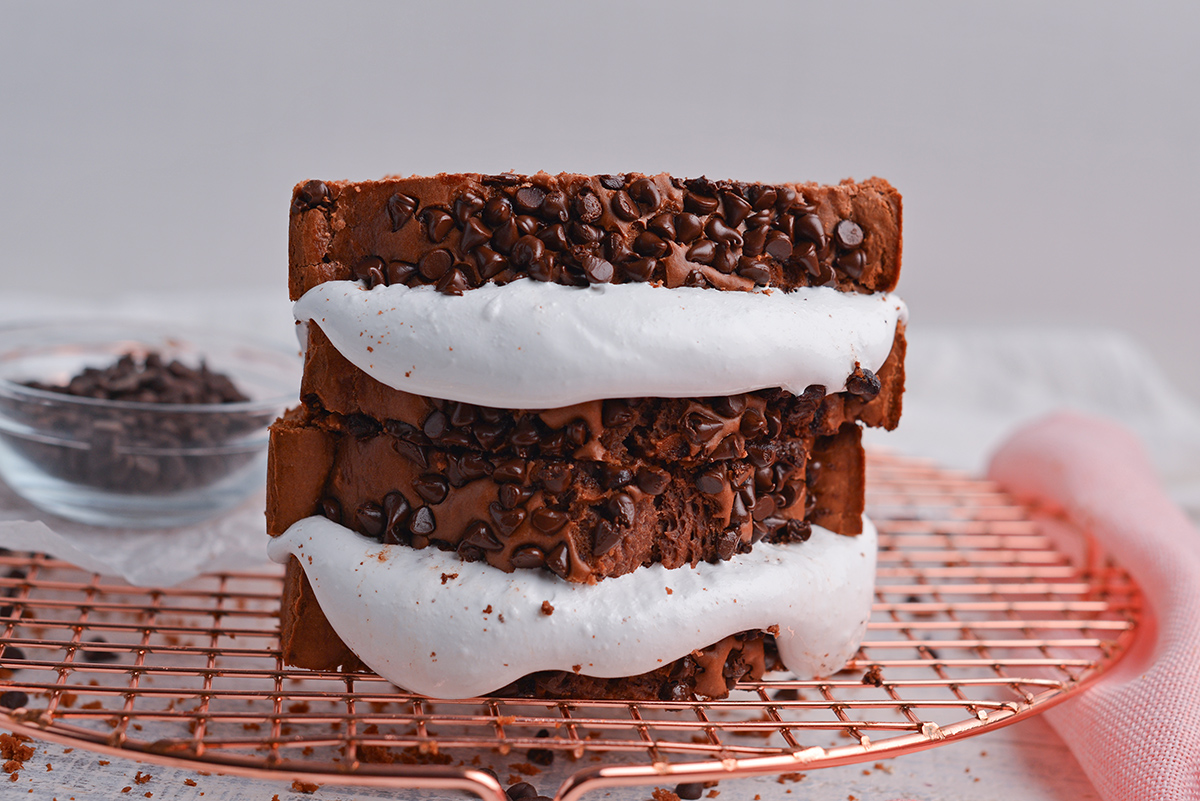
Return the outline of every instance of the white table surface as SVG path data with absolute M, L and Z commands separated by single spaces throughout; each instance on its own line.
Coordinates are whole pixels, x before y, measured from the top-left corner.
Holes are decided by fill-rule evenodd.
M 870 442 L 937 459 L 946 465 L 981 471 L 988 451 L 1017 423 L 1064 404 L 1118 416 L 1142 435 L 1170 491 L 1195 516 L 1200 502 L 1200 416 L 1157 375 L 1127 340 L 1107 333 L 944 330 L 924 332 L 918 327 L 910 329 L 909 380 L 904 427 L 895 435 L 871 436 Z M 1044 719 L 1036 717 L 992 733 L 892 760 L 808 772 L 802 782 L 781 784 L 771 778 L 728 781 L 719 787 L 722 799 L 922 799 L 926 801 L 1019 798 L 1034 801 L 1074 801 L 1098 797 L 1070 751 Z M 291 792 L 288 782 L 251 780 L 143 765 L 132 761 L 100 757 L 83 749 L 36 742 L 37 750 L 15 782 L 0 781 L 0 799 L 28 798 L 85 801 L 143 797 L 213 801 L 240 799 L 330 799 L 439 797 L 431 794 L 324 786 L 311 796 Z M 283 342 L 292 335 L 287 305 L 276 298 L 246 298 L 215 306 L 202 296 L 187 300 L 134 296 L 114 311 L 129 316 L 195 317 Z M 31 318 L 50 313 L 50 299 L 33 295 L 0 299 L 0 320 Z M 1111 382 L 1085 380 L 1095 373 L 1111 379 L 1114 371 L 1126 371 L 1127 398 L 1103 391 Z M 57 301 L 54 310 L 67 314 L 93 311 L 86 300 Z M 611 798 L 650 799 L 650 788 L 612 793 Z M 143 786 L 133 783 L 138 770 L 154 777 Z M 1062 381 L 1062 360 L 1069 361 L 1075 372 Z

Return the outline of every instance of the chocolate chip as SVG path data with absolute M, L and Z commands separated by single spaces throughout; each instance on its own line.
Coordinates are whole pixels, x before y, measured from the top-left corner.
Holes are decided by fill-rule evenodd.
M 446 273 L 437 281 L 436 288 L 440 293 L 452 295 L 461 296 L 463 292 L 470 288 L 470 284 L 465 275 L 463 269 L 455 268 Z
M 564 222 L 568 221 L 570 217 L 568 210 L 568 202 L 565 194 L 561 191 L 556 190 L 546 195 L 541 205 L 541 213 L 543 217 L 551 221 Z
M 778 192 L 774 187 L 758 185 L 754 188 L 751 194 L 752 200 L 752 207 L 754 211 L 760 211 L 773 209 L 779 196 Z
M 707 443 L 723 429 L 724 421 L 704 411 L 693 411 L 684 417 L 682 426 L 684 437 L 693 444 L 700 445 Z
M 861 278 L 862 272 L 866 264 L 866 257 L 864 252 L 860 250 L 856 250 L 840 254 L 834 260 L 834 266 L 851 277 L 856 279 Z
M 694 801 L 701 798 L 705 785 L 702 783 L 695 782 L 691 783 L 681 783 L 676 786 L 674 790 L 675 794 L 685 801 Z
M 512 205 L 506 197 L 501 196 L 489 200 L 485 205 L 482 212 L 483 219 L 486 224 L 495 228 L 500 226 L 509 221 L 513 215 Z
M 815 213 L 802 214 L 794 217 L 794 224 L 793 237 L 802 238 L 814 243 L 818 249 L 824 249 L 826 238 L 823 226 L 820 219 Z
M 628 194 L 624 191 L 618 191 L 610 198 L 610 207 L 614 216 L 623 221 L 631 221 L 636 219 L 640 216 L 640 212 L 637 206 Z
M 381 257 L 373 255 L 367 255 L 358 259 L 351 268 L 352 277 L 357 280 L 365 280 L 368 288 L 384 283 L 384 272 L 387 266 Z
M 437 249 L 423 255 L 418 263 L 418 270 L 423 277 L 431 281 L 437 281 L 451 269 L 454 261 L 452 254 L 446 249 Z
M 536 748 L 532 748 L 527 751 L 527 757 L 528 761 L 537 765 L 546 766 L 550 766 L 554 760 L 554 753 L 551 749 Z
M 526 782 L 519 782 L 509 787 L 506 793 L 511 801 L 523 801 L 523 799 L 532 799 L 538 795 L 536 788 L 533 785 Z
M 509 219 L 498 225 L 493 234 L 491 241 L 491 247 L 498 252 L 504 254 L 509 254 L 512 248 L 522 235 L 519 228 L 517 226 L 515 218 L 511 217 Z
M 420 215 L 427 237 L 433 242 L 438 243 L 444 240 L 455 227 L 454 218 L 445 210 L 437 208 L 423 210 Z
M 635 522 L 636 514 L 636 506 L 632 497 L 625 493 L 618 493 L 609 499 L 605 506 L 605 515 L 617 525 L 632 529 Z
M 759 256 L 764 250 L 768 233 L 768 229 L 764 227 L 750 229 L 744 236 L 743 254 L 747 256 Z
M 648 466 L 643 466 L 638 468 L 636 475 L 636 481 L 638 488 L 647 494 L 655 496 L 664 493 L 670 482 L 670 477 L 668 473 L 660 468 Z
M 307 211 L 320 206 L 329 205 L 331 201 L 328 187 L 324 182 L 317 180 L 308 180 L 297 189 L 293 200 L 292 209 L 293 213 Z
M 475 520 L 468 524 L 464 532 L 463 540 L 474 546 L 486 551 L 503 550 L 503 545 L 496 537 L 489 526 L 483 521 Z
M 743 414 L 740 423 L 739 430 L 742 435 L 747 438 L 756 438 L 764 435 L 767 431 L 767 423 L 766 419 L 758 409 L 752 408 L 748 408 Z
M 743 223 L 747 228 L 752 229 L 769 226 L 774 219 L 774 213 L 771 209 L 752 213 Z
M 550 226 L 536 235 L 549 250 L 557 252 L 565 250 L 572 244 L 568 238 L 566 228 L 563 224 L 559 223 Z
M 114 651 L 105 650 L 85 649 L 81 653 L 84 660 L 88 662 L 98 663 L 113 662 L 118 660 L 119 654 Z M 96 637 L 90 641 L 94 644 L 107 644 L 107 641 L 102 637 Z
M 657 260 L 652 258 L 643 258 L 627 262 L 621 266 L 627 276 L 633 280 L 643 282 L 652 280 L 658 264 Z
M 489 504 L 488 509 L 491 518 L 499 535 L 507 538 L 518 528 L 525 519 L 527 514 L 523 508 L 505 508 L 501 503 L 493 501 Z
M 683 285 L 687 287 L 698 288 L 706 288 L 710 285 L 702 273 L 697 270 L 693 270 L 684 277 Z M 714 255 L 714 262 L 716 257 Z
M 702 264 L 711 264 L 715 257 L 716 251 L 715 244 L 711 241 L 704 238 L 693 243 L 689 248 L 686 254 L 686 260 Z
M 647 224 L 648 229 L 662 238 L 668 240 L 673 240 L 676 236 L 676 232 L 674 220 L 674 215 L 668 212 L 663 212 L 652 217 Z
M 16 709 L 24 707 L 28 704 L 28 695 L 24 692 L 20 691 L 10 690 L 0 694 L 0 707 L 11 709 Z
M 603 213 L 603 208 L 602 204 L 597 196 L 589 190 L 583 192 L 576 197 L 573 204 L 575 213 L 579 220 L 585 223 L 593 223 L 600 219 Z
M 15 646 L 5 646 L 1 652 L 0 650 L 0 659 L 18 661 L 24 661 L 26 657 L 23 651 L 19 648 Z
M 399 491 L 391 491 L 384 497 L 383 508 L 385 520 L 384 535 L 384 542 L 390 544 L 404 543 L 404 530 L 410 518 L 412 509 L 407 498 Z
M 525 235 L 516 241 L 511 250 L 510 259 L 513 264 L 519 267 L 527 266 L 541 258 L 545 252 L 545 247 L 542 241 L 535 236 Z
M 793 244 L 786 234 L 778 231 L 771 231 L 768 235 L 764 249 L 767 254 L 780 261 L 784 261 L 791 257 L 793 250 Z
M 777 194 L 776 207 L 779 211 L 784 212 L 788 211 L 796 204 L 799 197 L 796 191 L 791 186 L 783 185 L 776 188 Z
M 617 231 L 613 231 L 606 236 L 604 242 L 604 253 L 606 258 L 611 262 L 615 264 L 627 261 L 634 258 L 634 254 L 628 245 L 626 239 L 623 234 Z
M 384 531 L 385 519 L 382 507 L 376 503 L 368 501 L 360 505 L 356 511 L 356 521 L 358 531 L 371 538 L 380 539 Z
M 791 256 L 791 261 L 795 264 L 803 267 L 809 275 L 817 275 L 821 272 L 816 247 L 813 242 L 805 241 L 799 241 L 794 245 Z
M 614 275 L 614 269 L 612 264 L 608 261 L 586 253 L 581 260 L 581 264 L 585 276 L 590 283 L 595 284 L 612 282 Z
M 367 415 L 358 413 L 345 416 L 346 431 L 356 438 L 362 439 L 378 435 L 382 429 L 380 423 Z
M 603 187 L 610 190 L 618 190 L 624 188 L 625 179 L 623 175 L 618 175 L 606 174 L 598 176 L 598 180 Z
M 601 420 L 605 428 L 623 427 L 637 419 L 637 413 L 624 399 L 605 399 L 602 404 L 602 411 Z
M 615 465 L 602 463 L 599 467 L 599 479 L 602 486 L 606 489 L 618 489 L 627 485 L 633 481 L 633 473 L 629 469 Z
M 653 213 L 661 204 L 661 193 L 653 181 L 647 178 L 641 178 L 631 183 L 628 190 L 629 196 L 637 202 L 646 213 Z
M 417 271 L 417 265 L 402 261 L 394 260 L 387 263 L 385 274 L 387 279 L 386 283 L 390 285 L 396 285 L 407 284 L 408 282 Z
M 432 440 L 437 440 L 450 430 L 450 426 L 448 418 L 442 410 L 434 409 L 426 418 L 423 424 L 422 430 L 424 434 Z
M 566 579 L 570 576 L 570 560 L 568 548 L 566 543 L 559 543 L 550 553 L 546 558 L 546 566 L 553 572 L 561 578 Z
M 592 552 L 594 556 L 602 556 L 608 552 L 622 540 L 623 534 L 617 527 L 607 520 L 599 520 L 593 532 L 593 545 Z
M 510 438 L 511 443 L 516 446 L 524 448 L 532 446 L 537 444 L 541 438 L 542 434 L 533 416 L 523 416 L 518 423 Z
M 744 199 L 732 191 L 725 191 L 720 194 L 725 219 L 730 226 L 738 227 L 750 214 L 753 206 Z
M 839 247 L 847 250 L 851 250 L 859 247 L 863 241 L 863 232 L 861 227 L 856 223 L 850 220 L 841 220 L 835 225 L 833 235 L 835 241 Z
M 402 193 L 395 193 L 386 201 L 386 210 L 391 222 L 391 231 L 395 233 L 412 219 L 418 206 L 417 199 Z
M 604 237 L 604 231 L 599 227 L 575 221 L 569 225 L 570 239 L 575 243 L 581 245 L 592 245 L 600 242 Z
M 480 245 L 473 250 L 473 255 L 481 275 L 485 279 L 491 279 L 508 268 L 508 261 L 493 249 L 485 245 Z
M 735 247 L 741 247 L 743 243 L 742 235 L 719 217 L 713 216 L 709 220 L 705 227 L 705 231 L 707 238 L 720 244 Z
M 449 405 L 449 414 L 448 419 L 453 426 L 460 427 L 468 426 L 476 420 L 478 415 L 478 408 L 472 404 L 461 402 L 454 402 Z
M 737 552 L 737 548 L 740 538 L 739 532 L 735 529 L 731 529 L 721 533 L 717 538 L 716 547 L 717 556 L 723 561 L 727 561 Z
M 439 504 L 445 500 L 449 491 L 449 482 L 443 474 L 427 473 L 413 479 L 411 483 L 418 495 L 428 503 L 432 505 Z
M 860 366 L 856 366 L 855 372 L 847 378 L 846 385 L 847 392 L 870 401 L 878 395 L 882 387 L 881 383 L 875 373 Z
M 463 252 L 467 252 L 490 241 L 492 234 L 482 223 L 475 219 L 469 219 L 465 224 L 461 240 L 461 248 Z
M 552 282 L 557 280 L 557 272 L 555 269 L 555 261 L 551 253 L 545 255 L 529 264 L 526 270 L 529 277 L 535 280 L 543 282 Z
M 433 533 L 436 528 L 436 519 L 433 512 L 430 507 L 423 506 L 416 509 L 412 514 L 409 525 L 409 530 L 415 535 L 427 536 Z
M 704 215 L 712 214 L 718 210 L 720 204 L 717 198 L 689 192 L 684 195 L 684 210 L 693 214 Z
M 730 246 L 718 244 L 711 266 L 723 273 L 728 274 L 732 273 L 739 263 L 739 256 Z
M 533 511 L 530 518 L 533 526 L 539 530 L 548 533 L 553 533 L 563 528 L 570 519 L 570 515 L 565 512 L 551 509 L 543 506 Z
M 513 198 L 513 202 L 517 210 L 525 214 L 534 214 L 540 209 L 546 197 L 545 191 L 537 187 L 529 186 L 518 189 Z
M 674 221 L 674 225 L 676 233 L 675 237 L 678 242 L 686 244 L 693 241 L 702 235 L 703 231 L 703 223 L 697 215 L 685 212 L 675 215 Z
M 770 283 L 771 277 L 771 271 L 765 264 L 742 257 L 738 262 L 737 273 L 742 276 L 751 280 L 758 286 L 764 286 Z
M 541 548 L 534 545 L 525 545 L 515 550 L 510 557 L 510 562 L 514 568 L 525 569 L 539 568 L 545 566 L 545 555 Z
M 527 473 L 526 461 L 519 459 L 512 459 L 496 464 L 492 474 L 492 479 L 499 483 L 523 483 Z
M 793 519 L 789 519 L 783 527 L 777 531 L 775 541 L 779 543 L 802 543 L 808 541 L 811 536 L 811 525 L 809 522 Z
M 466 225 L 468 219 L 483 207 L 485 203 L 483 197 L 471 190 L 467 190 L 460 195 L 454 202 L 453 207 L 453 215 L 459 226 Z
M 342 521 L 342 512 L 340 503 L 334 498 L 330 497 L 326 497 L 321 500 L 321 514 L 332 522 L 340 524 Z
M 488 475 L 492 469 L 490 464 L 482 455 L 475 453 L 466 453 L 457 458 L 450 457 L 447 469 L 447 476 L 452 486 L 459 487 Z
M 572 468 L 568 465 L 560 463 L 552 463 L 544 466 L 539 473 L 538 480 L 545 489 L 552 493 L 558 494 L 566 491 L 570 487 L 572 476 Z
M 535 492 L 535 488 L 512 483 L 499 485 L 498 495 L 500 503 L 506 509 L 512 509 L 524 505 Z
M 710 402 L 714 410 L 723 417 L 734 417 L 742 413 L 747 407 L 747 400 L 745 395 L 739 394 L 728 396 L 720 396 L 713 398 Z
M 709 496 L 715 496 L 721 494 L 727 487 L 724 468 L 719 467 L 711 467 L 703 471 L 695 478 L 694 483 L 698 490 L 702 493 Z

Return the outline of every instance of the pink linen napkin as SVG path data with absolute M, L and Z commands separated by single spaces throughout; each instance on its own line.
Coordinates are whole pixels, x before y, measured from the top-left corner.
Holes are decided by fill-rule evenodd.
M 1131 433 L 1109 420 L 1072 413 L 1059 413 L 1021 429 L 993 455 L 988 475 L 1018 499 L 1042 510 L 1065 516 L 1075 527 L 1088 532 L 1128 570 L 1143 592 L 1146 608 L 1134 646 L 1115 668 L 1080 695 L 1047 712 L 1048 719 L 1071 748 L 1103 799 L 1200 800 L 1200 533 L 1165 494 L 1140 443 Z

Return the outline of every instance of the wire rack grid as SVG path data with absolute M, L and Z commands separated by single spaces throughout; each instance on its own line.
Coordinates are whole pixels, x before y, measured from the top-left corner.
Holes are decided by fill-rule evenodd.
M 374 675 L 303 671 L 283 666 L 278 648 L 279 573 L 229 573 L 202 577 L 177 587 L 144 591 L 40 555 L 0 555 L 1 703 L 0 726 L 42 739 L 160 764 L 320 784 L 458 790 L 501 801 L 504 785 L 545 772 L 565 801 L 603 787 L 721 781 L 750 775 L 781 774 L 900 755 L 1010 724 L 1069 697 L 1106 670 L 1129 648 L 1140 614 L 1140 593 L 1124 570 L 1103 555 L 1073 567 L 1029 514 L 987 483 L 894 456 L 871 454 L 868 470 L 868 509 L 881 534 L 876 599 L 866 639 L 847 669 L 828 679 L 801 682 L 782 673 L 739 685 L 726 700 L 705 702 L 551 701 L 496 697 L 446 703 L 404 693 Z

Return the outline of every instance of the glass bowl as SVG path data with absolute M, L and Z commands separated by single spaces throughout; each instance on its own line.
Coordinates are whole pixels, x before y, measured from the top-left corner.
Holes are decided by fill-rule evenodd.
M 46 512 L 87 524 L 139 528 L 178 526 L 196 522 L 233 507 L 265 485 L 268 426 L 297 396 L 301 366 L 297 353 L 224 334 L 163 324 L 97 320 L 75 320 L 0 327 L 0 477 L 19 495 Z M 25 386 L 28 381 L 61 386 L 88 367 L 105 369 L 127 353 L 140 361 L 151 351 L 195 369 L 203 363 L 213 372 L 226 374 L 250 401 L 227 403 L 178 404 L 108 400 L 74 396 Z

